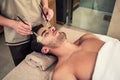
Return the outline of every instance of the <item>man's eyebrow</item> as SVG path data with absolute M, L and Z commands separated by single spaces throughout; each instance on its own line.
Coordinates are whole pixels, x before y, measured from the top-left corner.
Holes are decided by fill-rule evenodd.
M 42 37 L 43 35 L 47 30 L 44 30 L 41 35 Z
M 42 37 L 43 35 L 47 30 L 44 30 L 41 35 Z M 52 26 L 48 27 L 48 29 L 52 28 L 50 27 Z
M 48 27 L 48 29 L 52 28 L 50 27 L 52 26 Z

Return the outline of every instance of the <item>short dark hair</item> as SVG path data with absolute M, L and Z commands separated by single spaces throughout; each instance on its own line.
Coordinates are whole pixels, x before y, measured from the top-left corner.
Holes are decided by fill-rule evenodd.
M 39 29 L 43 27 L 43 25 L 41 24 L 32 28 L 32 31 L 37 33 Z
M 43 44 L 39 42 L 37 42 L 37 40 L 36 35 L 32 34 L 31 37 L 31 48 L 32 50 L 40 53 L 43 46 Z M 38 26 L 36 26 L 32 28 L 32 31 L 36 33 L 37 33 L 39 29 L 43 27 L 43 25 L 41 24 Z

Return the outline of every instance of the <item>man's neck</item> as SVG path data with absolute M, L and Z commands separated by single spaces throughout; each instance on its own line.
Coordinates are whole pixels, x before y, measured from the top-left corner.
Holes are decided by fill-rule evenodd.
M 60 62 L 63 61 L 67 60 L 77 49 L 78 51 L 78 46 L 75 45 L 71 43 L 67 42 L 66 42 L 62 44 L 60 44 L 62 45 L 58 48 L 52 50 L 52 54 L 53 52 L 55 56 L 56 55 L 58 58 L 58 59 Z

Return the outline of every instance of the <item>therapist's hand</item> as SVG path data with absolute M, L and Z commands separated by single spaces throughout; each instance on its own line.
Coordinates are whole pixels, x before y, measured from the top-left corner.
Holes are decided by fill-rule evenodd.
M 43 8 L 45 15 L 46 13 L 47 20 L 50 21 L 53 17 L 54 13 L 52 9 L 48 8 L 43 7 L 45 8 Z M 46 20 L 43 14 L 41 15 L 43 15 L 43 19 Z
M 27 25 L 20 21 L 14 21 L 14 25 L 12 27 L 16 32 L 22 35 L 28 35 L 32 34 L 31 28 L 32 30 L 32 28 L 30 23 L 26 22 L 27 24 Z

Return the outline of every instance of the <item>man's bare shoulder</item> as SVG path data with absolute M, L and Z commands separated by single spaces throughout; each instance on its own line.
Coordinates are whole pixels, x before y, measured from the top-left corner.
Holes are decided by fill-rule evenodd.
M 91 33 L 87 33 L 83 35 L 78 39 L 84 40 L 87 39 L 96 38 L 94 39 L 99 39 L 97 36 Z
M 97 36 L 91 33 L 87 33 L 83 35 L 78 39 L 74 42 L 74 44 L 79 45 L 83 42 L 83 41 L 92 39 L 93 40 L 100 40 Z

